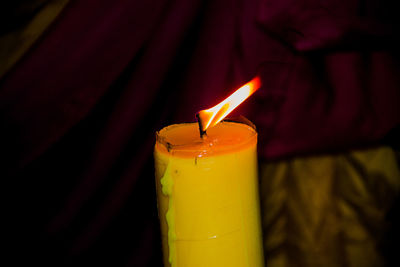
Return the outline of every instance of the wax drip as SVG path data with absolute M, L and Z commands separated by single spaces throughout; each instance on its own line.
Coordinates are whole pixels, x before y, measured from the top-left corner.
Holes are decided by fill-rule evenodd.
M 166 213 L 166 220 L 168 228 L 168 238 L 169 258 L 169 262 L 171 265 L 171 267 L 176 267 L 176 253 L 175 242 L 176 238 L 175 227 L 174 213 L 175 213 L 173 202 L 173 179 L 171 173 L 171 162 L 169 162 L 163 176 L 160 180 L 162 187 L 162 193 L 168 197 L 168 209 Z

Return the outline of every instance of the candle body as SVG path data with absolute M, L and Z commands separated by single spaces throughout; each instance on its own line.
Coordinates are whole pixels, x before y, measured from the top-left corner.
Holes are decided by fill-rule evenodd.
M 157 141 L 155 151 L 156 182 L 165 266 L 180 267 L 208 266 L 253 267 L 264 266 L 259 205 L 256 148 L 256 133 L 251 127 L 242 124 L 223 122 L 216 128 L 214 133 L 210 130 L 206 141 L 198 140 L 198 130 L 196 125 L 186 124 L 174 125 L 172 130 L 164 128 L 158 135 L 167 135 L 168 142 L 164 143 Z M 223 135 L 234 135 L 233 139 L 227 138 Z M 182 144 L 177 144 L 181 139 L 185 139 Z M 187 127 L 180 132 L 179 127 Z

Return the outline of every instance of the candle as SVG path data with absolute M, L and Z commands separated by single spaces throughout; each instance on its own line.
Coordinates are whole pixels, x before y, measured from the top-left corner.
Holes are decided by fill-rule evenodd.
M 222 122 L 207 131 L 207 136 L 204 140 L 199 137 L 197 124 L 193 123 L 168 126 L 158 132 L 155 153 L 156 179 L 159 210 L 165 266 L 179 267 L 184 266 L 190 267 L 199 266 L 229 266 L 254 267 L 263 266 L 262 238 L 260 220 L 258 192 L 257 163 L 256 153 L 257 133 L 253 128 L 245 124 L 230 122 Z
M 240 88 L 234 93 L 215 107 L 198 113 L 199 125 L 195 123 L 176 124 L 164 128 L 158 132 L 154 153 L 157 195 L 165 266 L 178 267 L 218 267 L 222 266 L 237 267 L 257 267 L 264 266 L 258 190 L 257 159 L 256 151 L 257 141 L 257 133 L 252 125 L 236 122 L 220 121 L 260 86 L 260 80 L 256 78 Z

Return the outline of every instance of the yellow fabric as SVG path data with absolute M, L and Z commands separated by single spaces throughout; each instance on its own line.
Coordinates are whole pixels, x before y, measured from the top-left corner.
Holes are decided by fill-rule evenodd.
M 305 266 L 385 266 L 384 259 L 378 246 L 384 233 L 388 226 L 385 217 L 400 189 L 400 172 L 395 152 L 390 147 L 380 147 L 371 149 L 352 151 L 344 154 L 328 155 L 296 158 L 289 160 L 261 164 L 261 197 L 265 256 L 268 267 Z
M 0 36 L 0 78 L 4 76 L 7 71 L 11 69 L 11 67 L 17 63 L 19 59 L 23 56 L 60 13 L 69 1 L 70 0 L 55 0 L 49 1 L 37 0 L 29 4 L 35 9 L 35 13 L 31 20 L 17 29 Z M 40 7 L 36 11 L 36 6 Z

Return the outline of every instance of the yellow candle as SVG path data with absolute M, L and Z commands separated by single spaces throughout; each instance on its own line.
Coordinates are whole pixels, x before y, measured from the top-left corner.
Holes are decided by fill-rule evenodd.
M 220 267 L 224 266 L 235 267 L 255 267 L 264 266 L 258 192 L 257 159 L 256 155 L 257 133 L 252 127 L 241 123 L 229 122 L 222 122 L 207 131 L 207 135 L 202 140 L 199 136 L 199 131 L 197 123 L 180 124 L 168 126 L 157 133 L 157 141 L 155 147 L 155 162 L 158 203 L 165 266 L 180 267 Z

